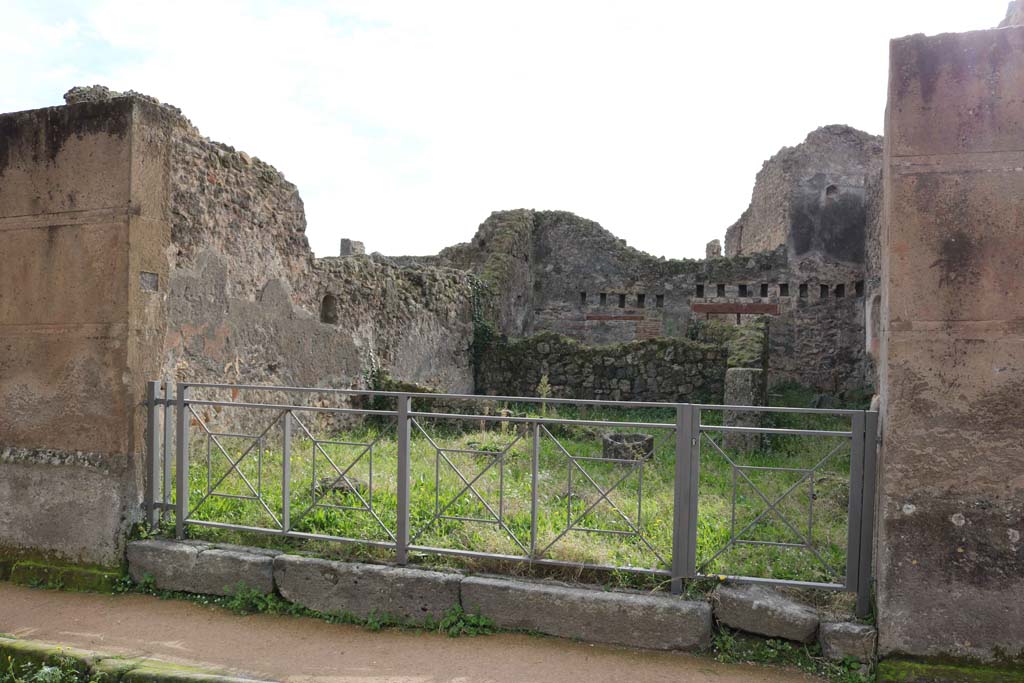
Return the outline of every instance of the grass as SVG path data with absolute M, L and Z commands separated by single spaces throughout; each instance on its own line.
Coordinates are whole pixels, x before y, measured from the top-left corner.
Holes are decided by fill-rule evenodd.
M 8 656 L 7 661 L 0 666 L 0 683 L 94 683 L 99 683 L 100 679 L 92 677 L 82 672 L 73 660 L 69 660 L 52 665 L 30 661 L 26 662 L 17 662 Z
M 748 636 L 722 627 L 715 635 L 713 645 L 715 658 L 722 663 L 744 662 L 792 667 L 824 678 L 834 683 L 869 683 L 875 680 L 873 670 L 852 658 L 840 662 L 823 658 L 819 644 L 806 645 L 777 639 L 764 639 Z
M 724 447 L 719 433 L 705 432 L 701 446 L 698 528 L 698 563 L 706 574 L 741 575 L 823 582 L 839 582 L 845 569 L 849 465 L 849 441 L 838 437 L 766 436 L 762 448 Z M 665 585 L 665 577 L 636 574 L 628 569 L 668 570 L 672 546 L 675 435 L 671 429 L 616 428 L 615 432 L 640 432 L 654 436 L 653 456 L 648 462 L 614 463 L 601 458 L 604 428 L 573 425 L 541 429 L 538 461 L 536 555 L 562 561 L 621 567 L 623 571 L 597 572 L 596 579 L 612 585 L 653 588 Z M 411 434 L 410 531 L 416 545 L 519 556 L 530 554 L 533 431 L 528 426 L 494 422 L 455 425 L 447 420 L 421 419 Z M 343 429 L 314 426 L 315 414 L 297 411 L 297 418 L 320 440 L 317 446 L 301 426 L 294 427 L 291 454 L 291 518 L 294 531 L 387 543 L 397 523 L 397 442 L 394 425 L 370 420 Z M 195 424 L 191 431 L 190 501 L 195 519 L 274 529 L 282 515 L 282 430 L 278 422 L 237 467 L 264 501 L 243 499 L 252 492 L 215 443 Z M 214 541 L 256 544 L 345 559 L 392 560 L 391 549 L 191 526 L 190 536 Z M 546 417 L 674 424 L 673 410 L 547 407 Z M 848 430 L 850 419 L 817 415 L 767 414 L 764 426 Z M 414 558 L 431 564 L 516 573 L 539 571 L 520 563 L 432 555 Z M 808 406 L 813 395 L 791 386 L 773 396 L 773 405 Z M 217 437 L 233 461 L 254 443 L 252 437 Z M 259 434 L 277 415 L 251 413 L 252 434 Z M 539 415 L 540 406 L 511 405 L 500 408 L 508 415 Z M 766 542 L 800 543 L 809 536 L 817 555 L 802 548 L 762 545 Z M 808 479 L 801 470 L 814 466 L 836 447 L 840 450 Z M 347 474 L 351 487 L 330 486 L 338 474 L 335 465 Z M 721 414 L 704 410 L 702 424 L 720 424 Z M 567 569 L 556 572 L 564 578 L 583 578 L 587 570 Z M 741 538 L 752 543 L 729 545 L 731 534 L 745 530 Z M 743 468 L 783 467 L 789 470 L 734 469 L 725 456 Z M 790 524 L 771 510 L 754 486 Z M 480 495 L 467 490 L 461 474 Z M 438 456 L 435 444 L 444 450 L 445 459 Z M 576 529 L 565 532 L 569 519 Z

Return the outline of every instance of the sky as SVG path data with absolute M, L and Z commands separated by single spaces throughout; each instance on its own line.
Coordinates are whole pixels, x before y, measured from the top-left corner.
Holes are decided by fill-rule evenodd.
M 470 237 L 493 210 L 523 208 L 568 210 L 600 223 L 633 246 L 667 258 L 703 257 L 705 242 L 720 237 L 748 205 L 755 176 L 765 159 L 824 124 L 843 123 L 882 134 L 890 37 L 993 28 L 1005 15 L 1006 0 L 866 0 L 838 3 L 804 0 L 701 2 L 694 0 L 564 0 L 466 1 L 309 0 L 304 2 L 196 0 L 0 0 L 0 112 L 63 104 L 62 94 L 74 85 L 102 84 L 116 90 L 138 90 L 181 108 L 203 134 L 270 162 L 298 187 L 305 203 L 310 243 L 318 257 L 337 255 L 339 237 L 355 239 L 384 254 L 429 254 Z

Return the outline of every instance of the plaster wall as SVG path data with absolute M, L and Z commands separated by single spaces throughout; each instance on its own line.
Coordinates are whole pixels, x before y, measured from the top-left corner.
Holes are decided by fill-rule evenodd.
M 930 37 L 918 35 L 892 41 L 886 135 L 885 217 L 882 240 L 882 302 L 881 369 L 882 439 L 876 570 L 880 650 L 884 655 L 951 656 L 987 660 L 1024 655 L 1024 470 L 1024 420 L 1019 419 L 1024 383 L 1024 152 L 1024 26 Z
M 143 417 L 137 403 L 147 374 L 157 371 L 159 355 L 152 351 L 152 339 L 162 336 L 159 288 L 167 273 L 161 245 L 167 243 L 166 205 L 161 186 L 165 172 L 165 140 L 138 132 L 152 112 L 144 103 L 122 100 L 113 105 L 87 103 L 0 116 L 0 229 L 5 249 L 0 281 L 0 467 L 5 484 L 0 490 L 0 550 L 6 553 L 41 553 L 69 561 L 105 565 L 118 563 L 125 529 L 138 514 L 138 461 L 141 449 Z

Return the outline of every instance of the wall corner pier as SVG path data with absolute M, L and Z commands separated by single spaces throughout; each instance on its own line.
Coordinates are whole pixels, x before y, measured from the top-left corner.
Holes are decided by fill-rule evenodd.
M 0 115 L 0 237 L 4 244 L 5 266 L 0 269 L 0 554 L 15 556 L 42 556 L 86 565 L 117 566 L 122 560 L 127 529 L 139 517 L 144 411 L 139 403 L 145 380 L 159 374 L 164 317 L 162 288 L 169 275 L 165 250 L 170 241 L 167 207 L 168 128 L 162 108 L 133 97 Z
M 1024 656 L 1024 429 L 1020 413 L 1024 385 L 1024 219 L 1024 26 L 959 34 L 908 37 L 892 41 L 885 139 L 885 211 L 882 244 L 881 402 L 883 415 L 878 508 L 877 605 L 880 655 L 992 662 Z

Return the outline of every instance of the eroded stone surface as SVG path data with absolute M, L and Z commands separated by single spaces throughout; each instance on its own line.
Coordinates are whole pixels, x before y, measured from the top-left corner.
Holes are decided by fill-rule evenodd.
M 740 585 L 721 585 L 715 591 L 713 598 L 715 618 L 722 623 L 733 628 L 773 638 L 779 638 L 807 643 L 813 641 L 818 629 L 819 619 L 815 609 L 790 599 L 769 588 L 752 584 Z
M 281 554 L 274 561 L 274 578 L 279 591 L 285 599 L 320 612 L 338 614 L 348 613 L 363 618 L 386 615 L 417 623 L 428 619 L 439 620 L 447 610 L 459 604 L 459 586 L 462 579 L 458 574 L 366 564 L 339 562 Z
M 468 577 L 462 583 L 462 606 L 469 613 L 479 612 L 504 628 L 527 630 L 588 641 L 646 648 L 691 650 L 707 647 L 710 643 L 712 621 L 710 605 L 704 602 L 685 601 L 674 597 L 618 592 L 611 592 L 552 584 L 483 577 Z
M 132 542 L 128 547 L 129 572 L 133 580 L 140 583 L 148 576 L 152 577 L 156 587 L 160 589 L 215 595 L 232 595 L 242 586 L 266 594 L 273 592 L 273 551 L 260 551 L 243 548 L 218 548 L 204 543 L 187 543 L 152 539 Z
M 818 638 L 824 656 L 832 659 L 841 660 L 851 656 L 863 662 L 869 662 L 874 658 L 876 649 L 877 632 L 875 628 L 869 625 L 849 622 L 820 623 Z

